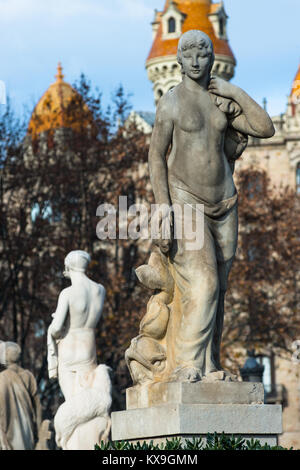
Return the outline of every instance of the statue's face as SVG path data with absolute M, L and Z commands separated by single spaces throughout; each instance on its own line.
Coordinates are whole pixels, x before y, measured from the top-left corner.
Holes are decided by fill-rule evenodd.
M 204 78 L 209 76 L 211 65 L 211 56 L 207 52 L 205 48 L 199 48 L 197 45 L 182 51 L 181 56 L 181 63 L 183 71 L 188 77 L 194 80 L 200 80 Z

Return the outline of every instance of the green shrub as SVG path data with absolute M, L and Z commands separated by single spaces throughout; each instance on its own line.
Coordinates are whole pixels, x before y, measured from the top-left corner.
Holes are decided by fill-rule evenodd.
M 95 450 L 100 450 L 104 451 L 109 450 L 118 450 L 122 451 L 127 450 L 189 450 L 258 450 L 293 450 L 293 448 L 287 449 L 280 446 L 270 446 L 266 444 L 262 445 L 259 441 L 254 439 L 248 440 L 239 436 L 228 436 L 223 433 L 221 434 L 213 433 L 215 434 L 207 434 L 206 439 L 198 438 L 194 438 L 191 440 L 185 440 L 178 438 L 166 439 L 166 443 L 154 444 L 152 440 L 150 443 L 143 442 L 133 443 L 126 441 L 114 441 L 106 443 L 101 443 L 101 445 L 95 445 Z

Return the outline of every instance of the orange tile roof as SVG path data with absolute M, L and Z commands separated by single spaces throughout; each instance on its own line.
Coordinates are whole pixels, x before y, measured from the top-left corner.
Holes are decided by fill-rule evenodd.
M 213 43 L 215 54 L 224 55 L 229 57 L 235 61 L 233 53 L 227 41 L 216 38 L 212 24 L 209 19 L 208 15 L 211 13 L 211 8 L 215 5 L 210 3 L 210 0 L 178 0 L 176 3 L 177 8 L 186 15 L 185 19 L 182 26 L 182 33 L 192 29 L 197 29 L 206 33 L 211 39 Z M 157 34 L 152 45 L 147 61 L 159 57 L 177 54 L 178 39 L 162 40 L 162 21 L 160 23 Z M 169 0 L 167 0 L 164 10 L 165 12 L 169 5 Z

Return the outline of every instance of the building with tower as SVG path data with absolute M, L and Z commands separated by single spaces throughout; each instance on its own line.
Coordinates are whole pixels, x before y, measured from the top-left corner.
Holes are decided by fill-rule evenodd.
M 181 72 L 179 64 L 177 62 L 177 48 L 179 37 L 185 32 L 189 30 L 196 29 L 203 31 L 210 37 L 214 45 L 215 59 L 213 73 L 229 81 L 234 75 L 236 61 L 228 41 L 227 30 L 227 21 L 228 17 L 225 11 L 223 2 L 214 3 L 210 0 L 180 0 L 176 1 L 170 0 L 166 0 L 163 11 L 155 11 L 155 16 L 152 24 L 153 38 L 153 43 L 146 62 L 146 67 L 149 79 L 153 84 L 154 99 L 156 103 L 161 96 L 181 81 Z
M 223 2 L 214 3 L 210 0 L 166 0 L 163 11 L 155 11 L 155 17 L 152 24 L 153 36 L 153 42 L 145 64 L 149 80 L 152 81 L 155 104 L 164 93 L 181 82 L 181 70 L 176 58 L 179 38 L 184 32 L 193 29 L 203 30 L 212 40 L 215 53 L 215 62 L 212 72 L 224 79 L 229 80 L 233 77 L 237 63 L 229 44 L 227 32 L 227 16 Z M 248 146 L 242 157 L 237 163 L 236 168 L 242 168 L 250 164 L 265 169 L 272 182 L 276 185 L 287 185 L 300 191 L 300 65 L 298 71 L 290 86 L 290 92 L 285 112 L 272 118 L 276 131 L 273 138 L 266 140 L 250 138 Z M 147 133 L 151 133 L 154 121 L 154 113 L 133 111 L 130 119 L 135 119 L 139 127 Z

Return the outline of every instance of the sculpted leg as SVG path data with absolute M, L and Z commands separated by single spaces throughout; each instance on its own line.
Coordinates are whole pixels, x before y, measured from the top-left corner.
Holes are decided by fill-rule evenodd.
M 76 373 L 63 366 L 59 366 L 58 370 L 59 376 L 59 383 L 60 387 L 65 399 L 66 400 L 73 396 L 74 394 L 76 378 Z
M 205 372 L 205 366 L 206 358 L 212 356 L 212 345 L 215 317 L 219 294 L 218 272 L 209 266 L 205 265 L 198 268 L 200 272 L 197 276 L 190 279 L 191 287 L 184 292 L 181 305 L 183 314 L 181 321 L 180 330 L 177 337 L 176 346 L 177 352 L 176 356 L 178 365 L 193 367 L 200 371 L 201 377 Z
M 220 286 L 220 291 L 218 301 L 213 339 L 213 343 L 212 360 L 211 364 L 207 360 L 206 376 L 216 371 L 222 371 L 222 367 L 220 361 L 220 351 L 224 317 L 224 303 L 229 273 L 233 263 L 237 244 L 238 229 L 237 208 L 235 205 L 224 218 L 223 216 L 220 220 L 215 220 L 211 222 L 211 225 L 215 240 L 218 271 L 218 275 Z M 224 380 L 225 376 L 216 376 L 212 379 Z
M 214 326 L 219 295 L 219 279 L 213 238 L 208 224 L 205 221 L 204 234 L 204 246 L 201 250 L 185 251 L 185 240 L 177 240 L 177 245 L 173 263 L 175 284 L 178 288 L 177 294 L 178 300 L 174 307 L 179 312 L 173 311 L 173 315 L 180 315 L 180 321 L 175 340 L 175 353 L 177 368 L 174 372 L 178 380 L 184 380 L 191 381 L 200 380 L 205 373 L 207 357 L 212 358 L 212 347 Z M 197 380 L 195 374 L 199 374 Z
M 232 265 L 233 259 L 218 265 L 218 270 L 220 282 L 220 290 L 217 310 L 213 343 L 213 362 L 219 371 L 222 369 L 220 361 L 220 351 L 222 335 L 224 319 L 224 305 L 225 295 L 227 287 L 227 281 L 230 270 Z M 207 374 L 212 371 L 206 370 Z

